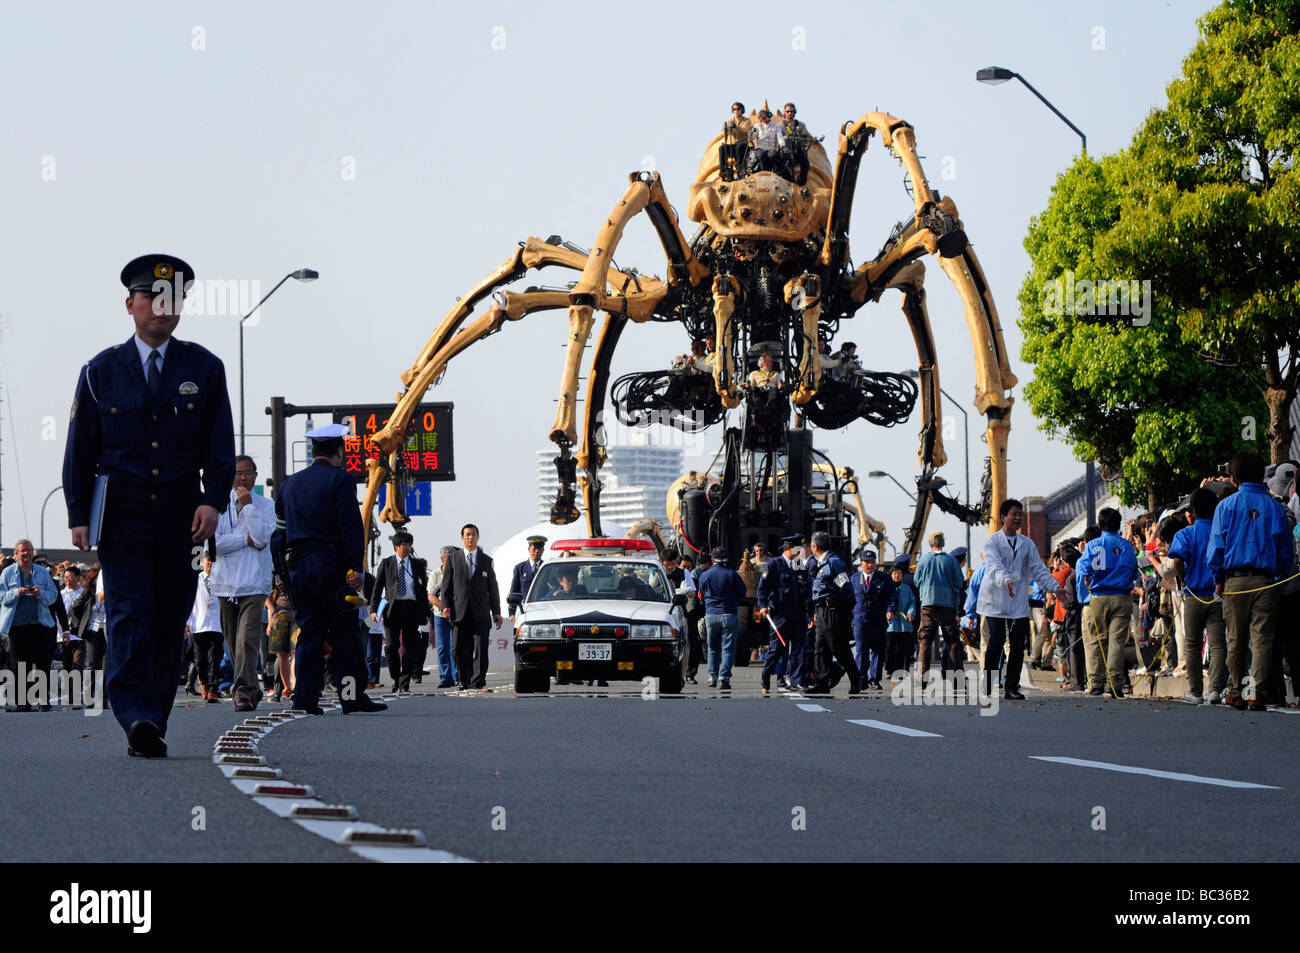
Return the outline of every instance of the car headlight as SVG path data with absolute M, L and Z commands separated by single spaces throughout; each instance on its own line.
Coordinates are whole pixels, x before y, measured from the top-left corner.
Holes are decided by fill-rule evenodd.
M 558 639 L 560 634 L 558 622 L 549 624 L 525 624 L 520 627 L 520 639 Z
M 635 639 L 649 639 L 672 638 L 672 629 L 666 625 L 656 623 L 654 624 L 635 624 L 631 626 L 631 637 Z

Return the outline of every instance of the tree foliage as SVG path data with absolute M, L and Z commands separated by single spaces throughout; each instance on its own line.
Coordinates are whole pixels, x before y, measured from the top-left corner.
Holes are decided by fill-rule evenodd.
M 1300 382 L 1300 184 L 1294 162 L 1300 140 L 1300 3 L 1278 0 L 1230 0 L 1199 20 L 1201 37 L 1167 90 L 1167 104 L 1152 111 L 1126 150 L 1096 161 L 1083 156 L 1058 179 L 1046 210 L 1032 221 L 1025 242 L 1033 266 L 1020 291 L 1022 358 L 1035 367 L 1035 379 L 1024 388 L 1027 401 L 1047 432 L 1066 438 L 1080 459 L 1094 459 L 1123 476 L 1124 502 L 1137 505 L 1145 498 L 1168 499 L 1239 449 L 1269 449 L 1275 462 L 1290 455 L 1289 413 Z M 1060 306 L 1047 289 L 1068 272 L 1087 281 L 1114 279 L 1151 283 L 1151 312 L 1138 322 L 1093 319 Z
M 1300 144 L 1300 11 L 1294 3 L 1233 1 L 1208 12 L 1199 22 L 1202 37 L 1167 90 L 1168 104 L 1151 112 L 1127 151 L 1131 161 L 1121 187 L 1119 221 L 1097 240 L 1097 255 L 1117 268 L 1154 278 L 1156 294 L 1176 311 L 1185 339 L 1212 366 L 1236 369 L 1265 400 L 1270 414 L 1267 436 L 1274 461 L 1288 457 L 1292 434 L 1288 416 L 1300 382 L 1300 179 L 1294 163 Z
M 1152 294 L 1149 314 L 1095 315 L 1057 307 L 1062 284 L 1094 283 L 1129 277 L 1112 270 L 1111 263 L 1097 254 L 1097 238 L 1117 225 L 1131 159 L 1122 153 L 1096 161 L 1084 156 L 1058 178 L 1046 210 L 1032 221 L 1024 244 L 1033 263 L 1019 294 L 1023 337 L 1022 359 L 1034 366 L 1036 376 L 1024 388 L 1025 397 L 1046 432 L 1069 441 L 1080 460 L 1096 459 L 1106 470 L 1124 475 L 1120 494 L 1127 505 L 1146 505 L 1150 499 L 1174 498 L 1241 447 L 1242 417 L 1262 416 L 1263 406 L 1239 372 L 1208 367 L 1185 342 L 1176 315 L 1162 298 Z

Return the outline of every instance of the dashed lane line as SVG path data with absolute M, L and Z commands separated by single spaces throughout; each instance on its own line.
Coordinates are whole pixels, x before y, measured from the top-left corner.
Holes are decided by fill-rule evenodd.
M 1034 760 L 1092 768 L 1121 773 L 1136 774 L 1171 780 L 1198 783 L 1240 789 L 1260 789 L 1281 790 L 1276 786 L 1231 780 L 1117 764 L 1066 757 L 1050 756 L 1028 756 Z
M 941 734 L 921 730 L 871 719 L 846 719 L 852 724 L 918 738 L 942 738 Z

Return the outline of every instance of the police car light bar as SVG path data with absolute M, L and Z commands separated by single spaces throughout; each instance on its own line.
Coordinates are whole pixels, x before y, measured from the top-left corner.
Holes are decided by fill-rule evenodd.
M 557 551 L 597 550 L 606 549 L 655 551 L 654 543 L 647 539 L 641 539 L 586 538 L 582 539 L 558 540 L 551 545 L 551 549 Z

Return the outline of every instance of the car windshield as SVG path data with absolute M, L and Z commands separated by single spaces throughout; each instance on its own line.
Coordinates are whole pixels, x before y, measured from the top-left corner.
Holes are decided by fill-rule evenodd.
M 663 603 L 671 602 L 670 588 L 664 573 L 658 566 L 645 562 L 583 562 L 565 560 L 542 565 L 529 591 L 528 601 L 607 600 L 623 600 Z

